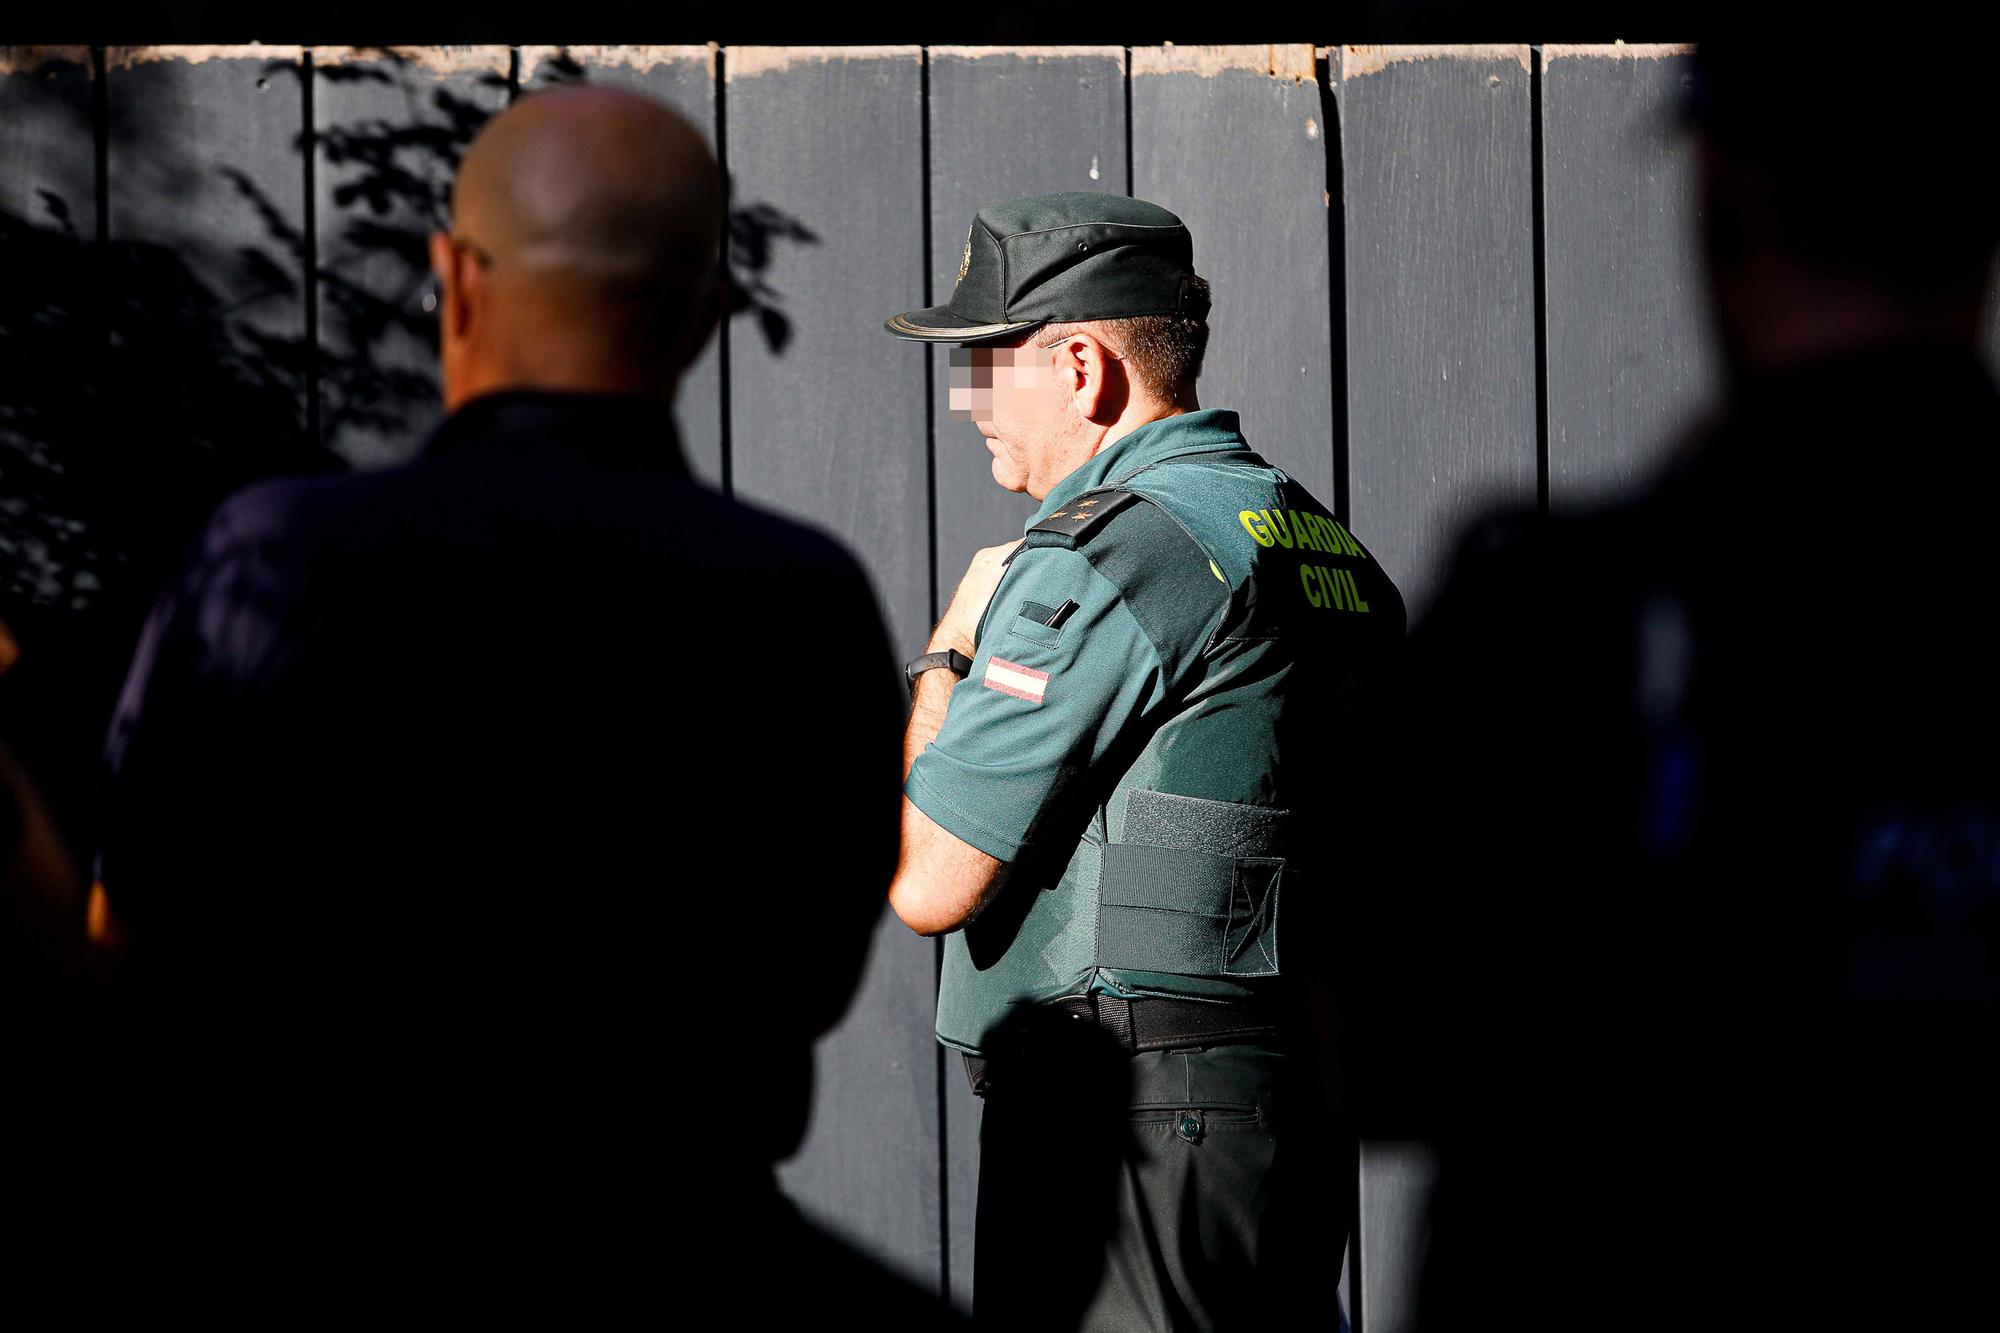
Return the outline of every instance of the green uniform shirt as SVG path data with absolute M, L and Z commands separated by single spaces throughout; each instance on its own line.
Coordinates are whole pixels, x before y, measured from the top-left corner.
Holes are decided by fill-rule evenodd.
M 1209 409 L 1145 424 L 1056 485 L 1040 508 L 988 607 L 970 676 L 954 687 L 942 731 L 912 765 L 905 792 L 933 821 L 1010 867 L 1008 883 L 979 918 L 947 940 L 936 1031 L 946 1045 L 974 1052 L 1011 1005 L 1086 993 L 1224 1000 L 1249 998 L 1279 976 L 1278 908 L 1285 896 L 1312 892 L 1312 846 L 1330 813 L 1319 803 L 1345 711 L 1404 629 L 1401 599 L 1379 567 L 1307 491 L 1247 448 L 1233 412 Z

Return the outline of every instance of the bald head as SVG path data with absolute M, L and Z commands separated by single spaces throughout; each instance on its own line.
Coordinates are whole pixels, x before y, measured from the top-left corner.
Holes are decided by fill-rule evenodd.
M 489 123 L 469 147 L 454 185 L 452 234 L 433 237 L 432 257 L 446 291 L 442 336 L 447 405 L 495 387 L 543 387 L 672 395 L 672 383 L 706 338 L 720 305 L 715 276 L 724 205 L 720 171 L 700 134 L 675 112 L 645 96 L 616 89 L 578 86 L 527 95 Z

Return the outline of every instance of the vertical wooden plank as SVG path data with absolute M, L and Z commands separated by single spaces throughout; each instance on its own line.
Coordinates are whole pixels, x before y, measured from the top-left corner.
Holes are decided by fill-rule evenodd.
M 1360 1308 L 1348 1307 L 1357 1333 L 1408 1333 L 1416 1327 L 1418 1286 L 1427 1240 L 1427 1219 L 1438 1176 L 1437 1157 L 1427 1145 L 1415 1142 L 1366 1140 L 1360 1146 L 1360 1236 L 1356 1238 L 1360 1256 L 1361 1293 Z
M 1125 192 L 1127 186 L 1123 47 L 933 47 L 929 56 L 931 286 L 928 302 L 913 292 L 903 308 L 949 301 L 969 228 L 979 208 L 1015 197 L 1063 191 Z M 976 547 L 1017 538 L 1036 505 L 1030 498 L 1001 490 L 992 480 L 989 454 L 973 426 L 950 418 L 945 390 L 948 380 L 947 351 L 933 351 L 936 513 L 939 542 L 936 555 L 942 600 Z
M 1421 614 L 1460 523 L 1500 500 L 1534 502 L 1538 482 L 1530 58 L 1526 46 L 1344 48 L 1338 70 L 1345 204 L 1350 496 L 1355 526 L 1399 584 L 1414 614 Z M 1367 1333 L 1395 1333 L 1412 1319 L 1422 1213 L 1434 1167 L 1427 1153 L 1412 1145 L 1362 1145 L 1360 1319 Z
M 279 471 L 303 439 L 307 419 L 308 370 L 303 137 L 304 72 L 300 47 L 115 47 L 107 50 L 107 225 L 116 260 L 114 342 L 128 375 L 119 392 L 160 433 L 184 436 L 231 472 Z
M 523 94 L 568 83 L 588 83 L 625 88 L 652 96 L 679 111 L 713 146 L 716 138 L 715 48 L 711 46 L 572 46 L 522 46 L 519 51 L 518 79 Z M 684 448 L 695 473 L 713 485 L 721 485 L 725 474 L 721 421 L 722 393 L 718 332 L 683 377 L 675 409 Z
M 732 463 L 737 493 L 817 523 L 846 541 L 872 575 L 895 643 L 919 645 L 929 630 L 928 407 L 921 350 L 882 334 L 881 320 L 922 292 L 923 278 L 921 51 L 917 47 L 725 48 L 725 115 L 737 203 L 775 238 L 762 273 L 767 307 L 785 320 L 784 334 L 732 325 L 729 350 Z M 782 1184 L 807 1211 L 885 1262 L 936 1290 L 940 1280 L 937 1061 L 932 1033 L 935 984 L 934 947 L 909 933 L 885 910 L 866 977 L 847 1019 L 819 1047 L 813 1120 L 803 1149 L 780 1170 Z
M 1270 46 L 1172 46 L 1133 49 L 1131 83 L 1132 192 L 1179 214 L 1193 233 L 1197 270 L 1212 282 L 1211 339 L 1200 388 L 1203 406 L 1236 408 L 1251 447 L 1298 478 L 1327 504 L 1335 503 L 1328 291 L 1326 147 L 1313 49 L 1309 44 Z
M 1124 192 L 1127 187 L 1124 48 L 1120 47 L 934 47 L 929 52 L 930 295 L 913 288 L 883 308 L 883 313 L 950 300 L 968 229 L 979 208 L 1015 197 L 1064 191 Z M 1019 537 L 1035 506 L 1031 498 L 1002 490 L 992 479 L 989 453 L 974 426 L 948 416 L 948 350 L 932 349 L 934 455 L 935 557 L 940 601 L 947 597 L 975 548 Z M 945 1168 L 951 1298 L 969 1311 L 974 1277 L 972 1248 L 981 1101 L 971 1093 L 957 1055 L 945 1055 Z
M 105 534 L 89 531 L 89 497 L 78 494 L 72 471 L 80 454 L 91 446 L 93 430 L 83 411 L 102 358 L 102 327 L 93 301 L 97 220 L 92 56 L 87 47 L 0 47 L 0 274 L 0 497 L 0 609 L 14 637 L 35 648 L 22 620 L 32 606 L 62 616 L 92 604 L 106 574 L 99 548 Z
M 1996 376 L 2000 376 L 2000 264 L 1996 264 L 1994 276 L 1989 279 L 1984 315 L 1986 333 L 1985 342 L 1989 367 Z
M 441 415 L 435 314 L 423 308 L 429 285 L 428 234 L 449 224 L 449 189 L 458 162 L 479 127 L 508 101 L 511 51 L 505 46 L 324 48 L 313 51 L 313 102 L 316 161 L 318 340 L 322 438 L 327 447 L 359 466 L 382 465 L 407 460 Z
M 1548 491 L 1552 506 L 1631 486 L 1718 391 L 1718 364 L 1708 331 L 1704 278 L 1699 259 L 1692 141 L 1673 121 L 1694 69 L 1691 46 L 1621 45 L 1544 47 L 1541 84 L 1548 467 Z
M 1350 495 L 1355 525 L 1402 590 L 1414 616 L 1422 613 L 1460 523 L 1501 500 L 1534 502 L 1538 485 L 1530 60 L 1527 46 L 1458 47 L 1347 47 L 1342 50 L 1340 95 L 1345 192 Z
M 91 101 L 92 57 L 88 47 L 0 46 L 0 208 L 15 219 L 84 237 L 94 236 L 96 195 Z

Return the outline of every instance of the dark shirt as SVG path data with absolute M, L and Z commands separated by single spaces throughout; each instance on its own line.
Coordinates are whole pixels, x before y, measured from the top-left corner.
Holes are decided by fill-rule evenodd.
M 895 858 L 900 688 L 869 584 L 849 553 L 827 536 L 722 496 L 689 477 L 666 407 L 638 399 L 511 391 L 472 400 L 441 425 L 416 463 L 389 471 L 257 485 L 225 502 L 146 628 L 110 744 L 114 782 L 100 873 L 136 944 L 120 986 L 140 1065 L 158 1059 L 168 1027 L 225 1084 L 266 1063 L 326 1094 L 406 1108 L 475 1108 L 482 1137 L 562 1126 L 579 1152 L 618 1152 L 618 1127 L 730 1097 L 705 1135 L 764 1162 L 789 1150 L 804 1121 L 812 1039 L 838 1017 L 855 987 Z M 673 1055 L 682 1039 L 705 1043 L 699 1060 Z
M 1720 421 L 1637 500 L 1591 515 L 1504 518 L 1474 530 L 1431 616 L 1413 633 L 1405 699 L 1376 752 L 1404 837 L 1349 923 L 1363 1135 L 1436 1138 L 1444 1163 L 1425 1289 L 1425 1329 L 1482 1326 L 1508 1312 L 1548 1328 L 1703 1323 L 1724 1290 L 1747 1326 L 1946 1326 L 1989 1254 L 1992 1203 L 2000 952 L 2000 709 L 1990 649 L 1991 508 L 2000 487 L 2000 394 L 1969 353 L 1916 348 L 1849 357 L 1740 387 Z

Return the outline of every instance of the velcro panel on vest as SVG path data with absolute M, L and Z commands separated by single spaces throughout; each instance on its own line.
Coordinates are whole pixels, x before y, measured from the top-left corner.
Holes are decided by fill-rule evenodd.
M 1100 888 L 1098 963 L 1109 969 L 1219 978 L 1271 976 L 1279 973 L 1278 907 L 1285 857 L 1269 855 L 1281 842 L 1288 811 L 1139 789 L 1128 796 L 1122 840 L 1105 846 Z
M 1226 978 L 1278 975 L 1277 903 L 1284 862 L 1283 858 L 1241 858 L 1143 844 L 1113 843 L 1104 847 L 1098 930 L 1098 964 L 1109 969 Z
M 1142 789 L 1129 793 L 1119 840 L 1233 855 L 1264 856 L 1281 846 L 1290 812 L 1284 809 Z
M 1103 848 L 1097 947 L 1100 967 L 1188 975 L 1219 975 L 1230 901 L 1234 883 L 1235 859 L 1177 849 L 1114 843 Z

